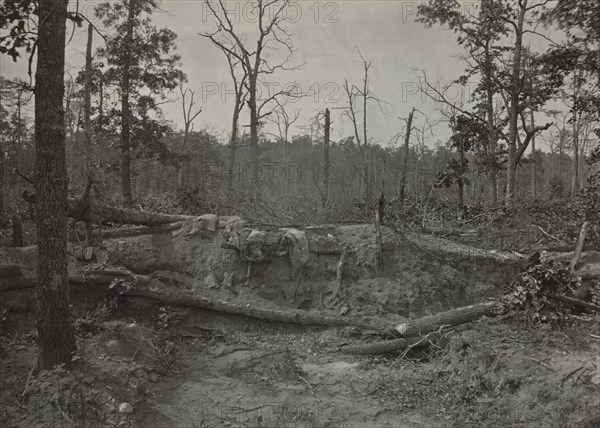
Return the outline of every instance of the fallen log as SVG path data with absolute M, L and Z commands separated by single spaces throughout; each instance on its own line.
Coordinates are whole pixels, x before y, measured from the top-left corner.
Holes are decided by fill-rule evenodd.
M 395 328 L 398 333 L 403 337 L 412 337 L 421 335 L 436 331 L 443 326 L 452 326 L 474 321 L 484 316 L 492 317 L 498 314 L 502 307 L 501 302 L 487 302 L 459 308 L 412 320 L 398 324 Z
M 595 305 L 578 299 L 554 294 L 550 294 L 549 297 L 572 305 L 586 308 L 595 311 L 600 312 L 600 306 Z
M 120 271 L 107 270 L 69 276 L 69 282 L 71 286 L 93 287 L 97 291 L 109 291 L 104 286 L 110 285 L 115 277 L 126 278 L 131 287 L 128 291 L 121 293 L 126 296 L 149 298 L 173 305 L 189 306 L 221 312 L 234 315 L 241 315 L 266 321 L 333 327 L 353 326 L 364 330 L 381 334 L 394 334 L 385 321 L 376 319 L 363 319 L 342 317 L 300 310 L 282 310 L 271 308 L 254 307 L 246 303 L 240 303 L 232 301 L 218 301 L 213 298 L 199 295 L 197 291 L 188 292 L 174 291 L 156 279 L 147 276 L 131 274 L 127 275 Z M 36 287 L 37 279 L 30 277 L 7 280 L 0 280 L 0 291 L 5 291 L 32 288 Z
M 134 287 L 125 295 L 150 298 L 173 305 L 191 306 L 225 313 L 233 315 L 240 315 L 265 321 L 333 327 L 353 326 L 361 329 L 380 333 L 389 329 L 384 321 L 378 320 L 364 320 L 333 316 L 300 310 L 284 310 L 255 307 L 249 304 L 229 301 L 217 301 L 205 296 L 183 292 L 163 291 L 149 287 Z
M 486 250 L 458 243 L 439 237 L 407 231 L 404 235 L 413 244 L 424 252 L 429 252 L 435 255 L 444 256 L 451 256 L 469 260 L 488 260 L 503 263 L 514 263 L 523 260 L 519 256 L 509 252 L 500 252 L 493 250 Z
M 103 223 L 113 223 L 139 225 L 151 227 L 198 218 L 193 216 L 179 215 L 172 215 L 150 212 L 139 211 L 111 206 L 95 201 L 93 207 L 83 199 L 70 197 L 67 199 L 68 211 L 68 216 L 78 221 L 93 222 L 95 215 L 99 215 Z M 35 203 L 36 199 L 36 195 L 25 191 L 22 198 L 29 203 Z

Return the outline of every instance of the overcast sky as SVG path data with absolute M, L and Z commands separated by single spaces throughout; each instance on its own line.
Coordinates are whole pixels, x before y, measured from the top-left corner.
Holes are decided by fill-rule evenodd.
M 332 109 L 333 140 L 353 135 L 351 124 L 341 116 L 341 110 L 334 110 L 347 103 L 342 85 L 345 79 L 360 85 L 362 77 L 362 63 L 357 51 L 359 49 L 365 59 L 372 62 L 370 77 L 372 94 L 385 102 L 380 106 L 373 102 L 369 105 L 369 134 L 375 141 L 386 146 L 394 135 L 403 129 L 403 123 L 398 117 L 405 118 L 413 106 L 429 116 L 430 123 L 436 123 L 440 118 L 436 105 L 416 90 L 420 76 L 414 69 L 426 69 L 428 79 L 442 85 L 462 74 L 463 66 L 458 57 L 462 53 L 453 33 L 437 27 L 428 29 L 415 21 L 415 9 L 420 2 L 396 0 L 330 1 L 301 0 L 294 2 L 287 15 L 287 28 L 293 35 L 295 54 L 293 65 L 304 65 L 298 70 L 281 72 L 270 79 L 270 86 L 280 88 L 295 84 L 305 92 L 321 91 L 315 95 L 298 100 L 290 100 L 287 106 L 291 112 L 301 107 L 302 112 L 297 124 L 301 126 L 307 124 L 310 118 L 327 107 Z M 195 129 L 210 128 L 225 138 L 229 132 L 232 106 L 234 99 L 230 92 L 233 88 L 225 56 L 206 39 L 197 34 L 212 29 L 213 19 L 201 0 L 163 0 L 160 5 L 165 11 L 153 13 L 153 23 L 158 26 L 167 26 L 178 34 L 177 50 L 181 57 L 181 67 L 188 77 L 187 86 L 196 92 L 196 96 L 203 109 L 195 123 Z M 85 28 L 77 30 L 67 48 L 68 69 L 74 76 L 84 64 L 86 32 Z M 232 1 L 227 3 L 233 19 L 238 21 L 242 31 L 251 31 L 253 18 L 243 2 Z M 8 77 L 26 77 L 26 60 L 15 64 L 7 56 L 2 56 L 2 74 Z M 176 123 L 178 128 L 182 127 L 181 105 L 177 101 L 162 106 L 166 118 Z M 96 2 L 80 0 L 79 7 L 87 16 L 92 17 L 91 11 Z M 434 127 L 438 138 L 445 140 L 448 135 L 447 125 L 440 124 Z M 465 9 L 474 10 L 478 7 L 478 1 L 464 2 Z M 449 96 L 457 100 L 461 97 L 458 90 L 451 90 Z M 95 47 L 101 46 L 102 38 L 96 37 L 94 43 Z M 294 128 L 291 135 L 301 133 L 300 129 Z M 466 102 L 469 95 L 467 90 L 462 96 Z M 244 117 L 241 124 L 246 125 L 249 121 Z M 532 45 L 540 42 L 532 39 Z

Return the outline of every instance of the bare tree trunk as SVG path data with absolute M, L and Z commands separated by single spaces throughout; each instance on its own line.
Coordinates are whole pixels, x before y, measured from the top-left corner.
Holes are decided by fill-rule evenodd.
M 90 23 L 88 26 L 88 35 L 86 51 L 85 81 L 84 88 L 84 116 L 85 138 L 85 176 L 87 177 L 90 171 L 91 165 L 91 152 L 92 138 L 91 115 L 91 84 L 92 62 L 93 25 Z
M 532 190 L 533 198 L 536 199 L 537 197 L 537 162 L 536 155 L 535 134 L 531 140 L 532 162 L 533 160 L 532 169 Z M 530 113 L 531 120 L 531 124 L 532 130 L 535 126 L 535 122 L 533 109 Z
M 229 159 L 227 179 L 227 185 L 230 190 L 233 190 L 234 186 L 234 181 L 235 163 L 238 140 L 239 118 L 239 114 L 240 112 L 238 106 L 236 106 L 233 113 L 232 124 L 231 138 L 229 148 Z
M 461 168 L 462 173 L 460 178 L 458 181 L 458 198 L 459 208 L 463 213 L 465 207 L 464 202 L 464 179 L 465 173 L 462 169 L 465 163 L 465 158 L 464 147 L 462 143 L 460 143 L 458 148 L 459 152 Z
M 486 45 L 486 71 L 487 95 L 486 103 L 488 122 L 488 149 L 491 164 L 489 173 L 491 193 L 492 203 L 496 205 L 498 198 L 498 189 L 497 176 L 498 172 L 496 166 L 496 133 L 494 119 L 493 91 L 492 84 L 492 61 L 489 44 Z
M 404 204 L 408 163 L 409 151 L 410 136 L 412 124 L 415 108 L 413 107 L 409 114 L 407 121 L 407 125 L 404 143 L 404 157 L 403 162 L 402 173 L 399 196 L 400 202 L 400 209 L 402 210 Z
M 514 195 L 516 180 L 517 158 L 518 117 L 519 113 L 519 95 L 521 84 L 521 65 L 522 45 L 524 21 L 528 0 L 521 0 L 519 3 L 519 12 L 517 24 L 515 31 L 515 42 L 510 91 L 511 105 L 510 103 L 508 156 L 505 202 L 506 206 L 510 206 Z
M 121 174 L 124 206 L 128 208 L 132 207 L 133 203 L 131 184 L 131 160 L 130 129 L 131 113 L 129 100 L 130 84 L 130 71 L 131 49 L 133 41 L 133 29 L 135 24 L 136 6 L 136 0 L 129 0 L 127 25 L 125 41 L 125 48 L 129 53 L 125 55 L 124 60 L 121 89 L 122 93 L 121 112 L 121 121 L 122 125 L 121 134 L 121 149 L 122 153 Z
M 250 165 L 247 167 L 250 168 L 251 174 L 249 177 L 245 175 L 253 185 L 254 189 L 253 193 L 256 200 L 258 196 L 260 187 L 258 181 L 260 177 L 259 172 L 259 164 L 258 141 L 259 137 L 258 132 L 259 123 L 257 101 L 257 77 L 251 74 L 248 78 L 249 82 L 249 98 L 248 103 L 250 114 Z
M 323 154 L 324 162 L 324 171 L 323 184 L 324 188 L 322 198 L 322 207 L 325 212 L 325 210 L 329 201 L 330 195 L 330 152 L 330 112 L 328 108 L 325 111 L 324 136 L 324 156 Z
M 579 189 L 580 178 L 579 175 L 580 164 L 579 157 L 579 127 L 577 97 L 578 99 L 579 83 L 577 69 L 574 70 L 574 82 L 573 105 L 573 152 L 574 156 L 573 177 L 571 193 L 571 197 L 575 195 Z
M 36 185 L 37 196 L 36 213 L 38 251 L 37 320 L 39 356 L 39 368 L 49 369 L 58 364 L 72 362 L 72 354 L 76 349 L 74 333 L 70 318 L 69 289 L 67 270 L 67 176 L 65 145 L 65 113 L 63 105 L 64 91 L 64 73 L 67 0 L 39 0 L 38 46 L 35 97 L 35 131 L 37 180 Z

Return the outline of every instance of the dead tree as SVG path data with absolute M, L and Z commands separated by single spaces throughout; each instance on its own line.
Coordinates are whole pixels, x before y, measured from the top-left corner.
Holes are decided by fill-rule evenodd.
M 404 141 L 403 158 L 403 165 L 401 173 L 401 177 L 399 193 L 399 198 L 401 206 L 401 211 L 403 206 L 405 197 L 406 181 L 408 165 L 410 137 L 415 108 L 413 107 L 408 116 L 406 129 Z
M 328 108 L 325 111 L 323 150 L 324 150 L 323 160 L 324 164 L 323 167 L 324 171 L 323 184 L 324 188 L 322 196 L 322 204 L 323 210 L 325 210 L 329 201 L 330 197 L 330 152 L 330 133 L 331 127 L 330 112 Z
M 209 39 L 220 49 L 237 60 L 247 76 L 246 89 L 248 93 L 247 104 L 249 109 L 250 123 L 250 144 L 251 148 L 250 161 L 254 168 L 254 176 L 250 178 L 256 183 L 256 190 L 258 191 L 259 158 L 258 153 L 259 131 L 261 120 L 268 116 L 272 112 L 266 111 L 278 97 L 286 96 L 295 96 L 294 89 L 286 88 L 280 91 L 269 92 L 263 100 L 259 100 L 259 81 L 261 76 L 271 75 L 280 70 L 290 70 L 289 64 L 294 51 L 290 33 L 283 26 L 286 17 L 285 12 L 290 2 L 289 0 L 252 0 L 252 10 L 257 16 L 255 32 L 255 38 L 241 36 L 243 32 L 234 25 L 235 20 L 230 16 L 230 12 L 223 1 L 203 0 L 212 14 L 216 25 L 215 31 L 200 33 L 200 35 Z M 266 52 L 277 48 L 287 58 L 276 64 L 269 62 Z M 245 41 L 247 37 L 250 41 Z
M 234 186 L 234 176 L 236 156 L 237 150 L 240 146 L 238 142 L 239 130 L 239 118 L 244 106 L 248 92 L 246 91 L 247 72 L 244 67 L 237 67 L 238 62 L 228 51 L 223 51 L 227 58 L 230 73 L 234 87 L 235 95 L 235 100 L 232 117 L 231 132 L 229 147 L 229 155 L 227 177 L 227 186 L 231 191 Z M 241 77 L 236 74 L 239 68 L 241 71 Z
M 272 110 L 271 114 L 267 117 L 267 121 L 277 127 L 277 134 L 270 134 L 277 138 L 282 145 L 282 162 L 284 166 L 287 162 L 286 147 L 289 141 L 289 133 L 290 129 L 300 116 L 301 109 L 297 109 L 290 115 L 286 109 L 285 104 L 278 100 L 275 100 L 277 106 Z
M 198 115 L 202 112 L 202 107 L 194 111 L 195 99 L 194 101 L 195 92 L 187 87 L 184 89 L 182 85 L 180 85 L 179 89 L 181 96 L 180 101 L 182 108 L 184 126 L 184 130 L 182 146 L 180 152 L 180 159 L 185 154 L 186 146 L 189 135 L 193 130 L 193 124 Z M 183 178 L 185 167 L 185 162 L 183 169 L 181 163 L 186 161 L 179 159 L 176 168 L 176 179 L 177 187 L 181 187 L 183 183 Z M 189 94 L 189 101 L 187 98 Z

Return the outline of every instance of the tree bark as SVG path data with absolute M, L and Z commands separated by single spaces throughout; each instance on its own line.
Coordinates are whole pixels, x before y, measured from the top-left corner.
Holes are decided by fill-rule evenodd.
M 124 56 L 124 60 L 121 87 L 121 129 L 121 149 L 122 153 L 121 172 L 123 195 L 123 200 L 125 208 L 131 208 L 133 204 L 131 185 L 131 143 L 130 136 L 131 115 L 129 99 L 130 85 L 131 50 L 133 42 L 133 31 L 135 23 L 136 9 L 136 0 L 129 0 L 128 7 L 128 15 L 126 33 L 124 42 L 124 46 L 128 53 Z
M 36 212 L 37 240 L 38 244 L 37 293 L 38 310 L 37 319 L 39 358 L 38 362 L 41 369 L 49 369 L 58 364 L 71 362 L 72 353 L 77 349 L 70 317 L 69 290 L 67 271 L 67 198 L 68 178 L 66 164 L 65 142 L 64 79 L 65 44 L 67 9 L 67 0 L 39 0 L 39 10 L 37 67 L 35 83 L 35 123 L 36 169 L 37 173 L 36 188 L 37 195 Z

